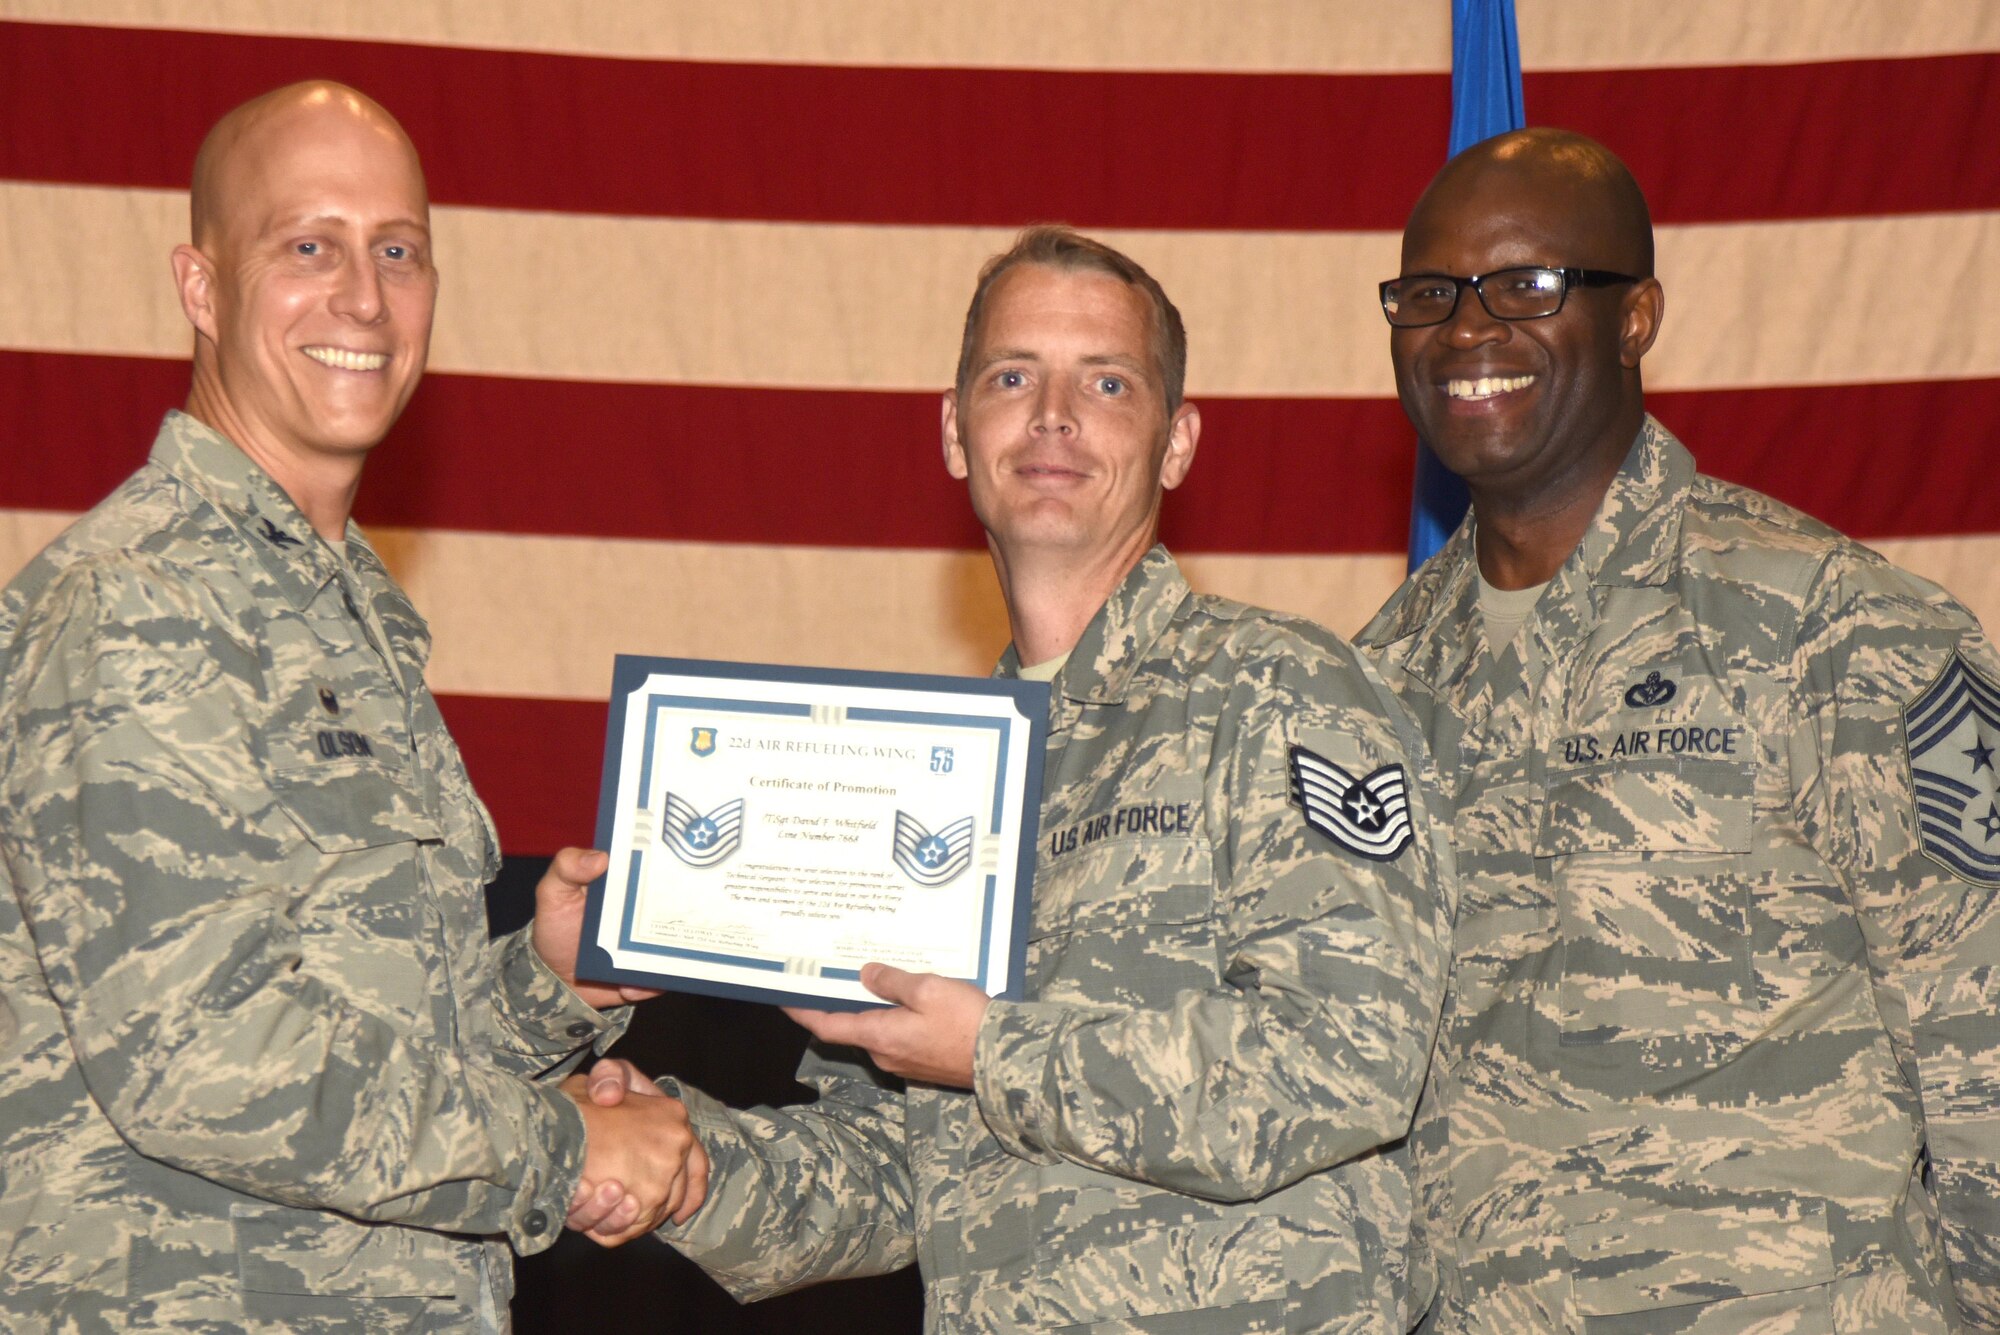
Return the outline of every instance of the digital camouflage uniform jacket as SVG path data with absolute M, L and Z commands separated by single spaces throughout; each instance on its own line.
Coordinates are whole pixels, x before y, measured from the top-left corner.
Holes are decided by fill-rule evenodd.
M 422 678 L 428 631 L 352 526 L 345 571 L 281 490 L 234 446 L 188 417 L 169 414 L 147 465 L 26 568 L 0 598 L 0 926 L 0 1325 L 8 1329 L 389 1330 L 476 1329 L 503 1325 L 511 1276 L 506 1244 L 472 1235 L 504 1234 L 523 1252 L 553 1242 L 581 1167 L 583 1125 L 566 1096 L 528 1084 L 609 1027 L 538 962 L 522 933 L 489 944 L 481 888 L 497 861 L 490 824 Z
M 1976 1329 L 2000 1324 L 2000 859 L 1991 752 L 2000 741 L 2000 662 L 1974 620 L 1943 592 L 1780 503 L 1696 473 L 1688 451 L 1649 418 L 1585 538 L 1545 591 L 1524 630 L 1496 659 L 1485 642 L 1469 522 L 1387 605 L 1361 638 L 1426 728 L 1457 806 L 1454 840 L 1462 879 L 1452 989 L 1414 1143 L 1443 1292 L 1435 1325 L 1449 1331 L 1930 1332 L 1957 1328 L 1953 1297 Z
M 977 1092 L 891 1085 L 862 1064 L 809 1054 L 801 1075 L 821 1096 L 804 1107 L 733 1112 L 688 1089 L 696 1130 L 715 1164 L 708 1202 L 687 1226 L 662 1233 L 744 1301 L 822 1280 L 921 1264 L 931 1332 L 1065 1330 L 1209 1332 L 1398 1331 L 1431 1289 L 1428 1267 L 1412 1257 L 1411 1190 L 1403 1151 L 1381 1147 L 1405 1135 L 1434 1031 L 1448 940 L 1451 859 L 1423 746 L 1391 693 L 1351 647 L 1304 621 L 1191 594 L 1169 555 L 1156 547 L 1100 610 L 1054 682 L 1025 1002 L 993 1002 L 977 1039 Z M 1406 781 L 1414 838 L 1386 861 L 1370 860 L 1309 827 L 1288 795 L 1294 745 L 1363 777 L 1384 768 Z

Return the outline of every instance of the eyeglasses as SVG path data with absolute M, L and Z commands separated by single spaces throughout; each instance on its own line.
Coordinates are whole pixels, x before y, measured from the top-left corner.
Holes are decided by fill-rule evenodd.
M 1452 318 L 1464 287 L 1474 289 L 1486 311 L 1496 319 L 1515 321 L 1547 317 L 1561 311 L 1571 286 L 1595 287 L 1639 282 L 1635 276 L 1604 269 L 1537 267 L 1508 268 L 1481 275 L 1460 277 L 1442 274 L 1418 274 L 1383 281 L 1379 289 L 1383 309 L 1391 326 L 1406 328 L 1438 325 Z

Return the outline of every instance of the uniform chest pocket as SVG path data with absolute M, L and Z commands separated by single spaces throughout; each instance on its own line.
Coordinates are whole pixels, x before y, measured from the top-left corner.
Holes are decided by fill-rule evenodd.
M 1045 864 L 1038 875 L 1027 971 L 1030 994 L 1039 1000 L 1158 1006 L 1184 988 L 1210 986 L 1218 976 L 1212 862 L 1208 841 L 1198 838 L 1133 838 L 1107 840 Z
M 324 853 L 342 853 L 406 842 L 440 839 L 438 824 L 426 810 L 420 793 L 407 777 L 373 760 L 346 758 L 273 771 L 268 777 L 276 802 L 308 841 Z
M 378 1016 L 392 1017 L 412 1033 L 429 1033 L 437 1023 L 435 921 L 426 917 L 415 864 L 419 843 L 439 839 L 438 825 L 423 809 L 415 789 L 402 775 L 369 761 L 342 761 L 272 773 L 268 777 L 278 805 L 318 857 L 318 875 L 303 866 L 290 916 L 306 971 L 337 979 L 343 996 Z
M 458 1297 L 461 1275 L 474 1276 L 479 1268 L 478 1243 L 424 1230 L 364 1225 L 325 1211 L 239 1204 L 231 1205 L 240 1281 L 246 1293 L 363 1299 L 405 1296 Z
M 1609 1221 L 1570 1229 L 1565 1237 L 1572 1259 L 1573 1294 L 1587 1335 L 1629 1335 L 1666 1329 L 1736 1331 L 1779 1328 L 1797 1335 L 1834 1335 L 1829 1288 L 1835 1276 L 1823 1202 L 1808 1200 L 1793 1205 L 1791 1217 L 1751 1218 L 1732 1210 L 1685 1211 L 1653 1219 Z
M 1288 1318 L 1295 1304 L 1286 1259 L 1298 1243 L 1279 1217 L 1217 1210 L 1212 1217 L 1200 1217 L 1201 1205 L 1164 1208 L 1156 1191 L 1098 1187 L 1066 1165 L 1049 1174 L 1058 1180 L 1040 1191 L 1035 1209 L 1037 1237 L 1061 1240 L 1038 1251 L 1024 1287 L 1032 1305 L 1034 1329 L 1073 1335 L 1146 1335 L 1193 1331 L 1281 1335 L 1298 1327 Z
M 1754 831 L 1755 764 L 1748 760 L 1678 756 L 1631 759 L 1568 769 L 1549 768 L 1536 854 L 1552 879 L 1563 955 L 1560 1004 L 1564 1045 L 1642 1040 L 1647 1064 L 1668 1070 L 1714 1063 L 1742 1045 L 1754 998 L 1748 920 L 1752 873 L 1747 865 Z
M 1755 764 L 1748 760 L 1675 758 L 1636 760 L 1548 772 L 1546 799 L 1536 850 L 1538 858 L 1597 853 L 1712 854 L 1748 851 L 1753 827 Z

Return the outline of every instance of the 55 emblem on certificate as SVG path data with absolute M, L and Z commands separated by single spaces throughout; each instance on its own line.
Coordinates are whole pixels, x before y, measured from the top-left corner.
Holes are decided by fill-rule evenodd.
M 834 1009 L 882 1004 L 859 985 L 859 968 L 870 960 L 967 980 L 996 996 L 1018 997 L 1033 867 L 1048 689 L 1044 683 L 619 657 L 614 676 L 597 839 L 610 854 L 610 869 L 591 890 L 578 973 L 591 979 Z

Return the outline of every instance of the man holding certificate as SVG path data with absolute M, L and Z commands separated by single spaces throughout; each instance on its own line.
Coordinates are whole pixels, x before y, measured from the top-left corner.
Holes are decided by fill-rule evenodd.
M 1015 636 L 999 671 L 1053 680 L 1024 1001 L 995 1000 L 967 982 L 869 964 L 861 981 L 892 1006 L 855 1013 L 792 1011 L 821 1041 L 800 1072 L 821 1096 L 805 1107 L 735 1111 L 672 1081 L 713 1164 L 708 1202 L 689 1221 L 660 1233 L 745 1302 L 831 1278 L 923 1267 L 932 1329 L 981 1332 L 1094 1325 L 1186 1331 L 1402 1330 L 1431 1296 L 1429 1265 L 1411 1249 L 1411 1192 L 1401 1139 L 1407 1131 L 1440 1007 L 1453 894 L 1446 822 L 1422 742 L 1380 679 L 1343 641 L 1307 622 L 1192 593 L 1156 537 L 1162 494 L 1187 478 L 1201 418 L 1180 396 L 1187 348 L 1179 316 L 1155 281 L 1127 257 L 1063 228 L 1035 228 L 985 267 L 968 313 L 956 387 L 943 398 L 943 454 L 985 526 Z M 592 1096 L 607 1102 L 658 1091 L 621 1062 L 594 1071 Z

